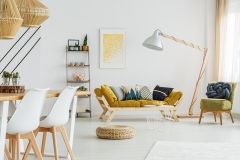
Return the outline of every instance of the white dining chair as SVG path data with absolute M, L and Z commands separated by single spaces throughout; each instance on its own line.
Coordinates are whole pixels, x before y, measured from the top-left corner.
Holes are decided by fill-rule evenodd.
M 41 151 L 42 156 L 44 156 L 44 152 L 46 139 L 47 132 L 50 132 L 52 135 L 54 150 L 54 155 L 56 160 L 58 160 L 58 154 L 57 145 L 56 132 L 60 132 L 62 136 L 68 151 L 72 160 L 74 160 L 74 155 L 70 146 L 66 132 L 64 126 L 68 121 L 69 117 L 69 112 L 70 106 L 76 91 L 78 87 L 72 87 L 68 86 L 62 91 L 53 106 L 52 109 L 49 114 L 45 117 L 43 117 L 44 119 L 40 121 L 39 127 L 34 131 L 36 137 L 38 133 L 39 132 L 43 132 Z M 29 142 L 23 158 L 23 160 L 26 160 L 32 145 L 32 144 L 33 143 Z
M 32 144 L 33 149 L 39 160 L 43 159 L 39 149 L 34 135 L 33 132 L 39 125 L 39 120 L 42 110 L 46 95 L 49 89 L 49 88 L 45 89 L 32 89 L 27 92 L 11 117 L 7 124 L 6 135 L 6 139 L 8 139 L 12 141 L 12 149 L 11 147 L 12 157 L 11 155 L 5 144 L 5 152 L 7 156 L 8 159 L 14 160 L 15 158 L 15 150 L 17 144 L 17 159 L 20 160 L 20 139 L 29 139 L 29 140 L 33 145 Z

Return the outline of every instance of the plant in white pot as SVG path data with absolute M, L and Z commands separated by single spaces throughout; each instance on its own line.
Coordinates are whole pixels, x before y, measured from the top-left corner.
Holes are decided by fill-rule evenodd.
M 8 86 L 10 81 L 10 79 L 12 76 L 12 74 L 6 71 L 4 71 L 2 76 L 3 84 L 4 85 Z
M 12 76 L 12 82 L 13 86 L 15 86 L 19 85 L 20 79 L 19 72 L 15 72 L 17 73 L 13 73 Z

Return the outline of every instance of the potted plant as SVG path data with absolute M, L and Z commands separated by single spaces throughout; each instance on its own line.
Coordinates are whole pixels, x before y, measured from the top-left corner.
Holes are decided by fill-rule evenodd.
M 86 90 L 88 89 L 83 86 L 80 87 L 76 90 L 83 91 L 88 91 Z
M 14 73 L 12 75 L 12 82 L 13 86 L 15 86 L 19 85 L 20 77 L 18 72 Z
M 75 46 L 74 45 L 70 45 L 69 47 L 69 51 L 74 51 L 75 50 Z
M 4 71 L 2 77 L 3 81 L 3 85 L 7 85 L 8 87 L 10 80 L 10 79 L 12 76 L 12 74 L 6 71 Z
M 80 50 L 79 45 L 80 44 L 75 43 L 75 50 L 78 51 Z
M 87 33 L 84 39 L 82 49 L 83 51 L 87 51 L 88 50 L 87 41 Z

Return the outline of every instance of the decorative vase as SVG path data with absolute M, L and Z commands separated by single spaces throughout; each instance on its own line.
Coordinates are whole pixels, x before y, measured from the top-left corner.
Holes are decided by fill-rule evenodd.
M 20 78 L 12 78 L 12 85 L 14 86 L 18 86 L 20 81 Z
M 2 78 L 3 82 L 3 85 L 8 86 L 10 81 L 9 78 L 4 77 Z
M 89 50 L 88 49 L 88 46 L 82 46 L 82 50 L 85 51 Z

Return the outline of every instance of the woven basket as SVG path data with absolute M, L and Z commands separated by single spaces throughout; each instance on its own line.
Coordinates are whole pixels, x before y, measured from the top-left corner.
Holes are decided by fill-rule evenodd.
M 50 11 L 47 7 L 37 0 L 16 0 L 16 3 L 22 18 L 23 18 L 23 21 L 22 26 L 24 27 L 28 27 L 35 28 L 40 26 L 44 21 L 48 19 L 50 15 Z
M 111 125 L 107 126 L 102 126 L 97 128 L 96 130 L 96 134 L 99 138 L 106 139 L 125 139 L 132 138 L 135 134 L 135 129 L 133 127 L 127 126 L 114 125 Z
M 17 7 L 15 0 L 3 0 L 1 1 L 0 2 L 0 39 L 14 39 L 14 38 L 20 27 L 22 23 L 23 19 L 22 19 Z
M 0 86 L 0 93 L 24 93 L 25 91 L 25 86 Z

